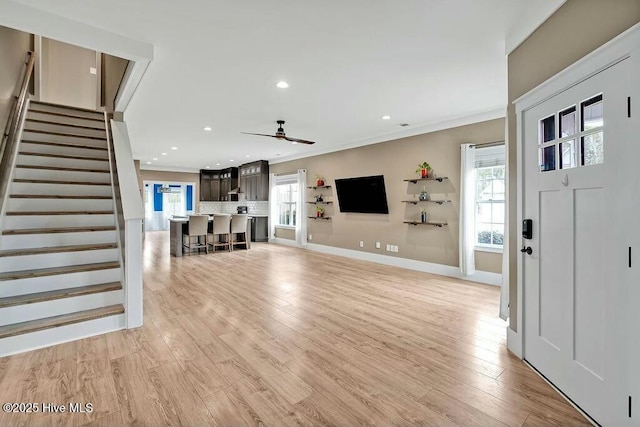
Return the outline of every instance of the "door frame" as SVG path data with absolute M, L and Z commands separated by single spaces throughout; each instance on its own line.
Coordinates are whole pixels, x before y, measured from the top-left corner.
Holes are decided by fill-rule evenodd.
M 580 83 L 627 58 L 632 58 L 632 66 L 640 64 L 640 22 L 544 82 L 514 101 L 516 112 L 517 127 L 516 184 L 517 198 L 516 202 L 517 218 L 516 231 L 520 244 L 521 242 L 524 201 L 524 135 L 524 113 L 528 110 Z M 517 318 L 518 332 L 507 327 L 507 348 L 523 360 L 526 351 L 524 343 L 524 291 L 523 256 L 519 255 L 517 259 L 517 297 L 515 302 L 517 306 Z M 638 94 L 638 83 L 631 83 L 633 95 Z M 521 244 L 509 249 L 519 251 Z

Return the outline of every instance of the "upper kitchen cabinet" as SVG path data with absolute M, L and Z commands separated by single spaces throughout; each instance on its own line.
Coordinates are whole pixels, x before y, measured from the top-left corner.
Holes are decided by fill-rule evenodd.
M 245 199 L 249 201 L 268 201 L 269 197 L 269 166 L 267 161 L 262 160 L 242 165 L 240 168 L 240 189 L 245 195 Z
M 237 193 L 233 195 L 228 193 L 233 190 L 237 189 L 239 184 L 239 168 L 236 167 L 227 168 L 220 171 L 220 201 L 229 201 L 233 200 L 237 201 Z
M 200 170 L 200 201 L 220 201 L 220 175 L 219 171 L 207 170 Z

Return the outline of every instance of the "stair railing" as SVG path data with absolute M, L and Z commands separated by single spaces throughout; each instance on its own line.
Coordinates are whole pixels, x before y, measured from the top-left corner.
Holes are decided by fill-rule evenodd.
M 120 250 L 119 255 L 121 270 L 121 281 L 123 285 L 126 327 L 130 329 L 141 326 L 143 322 L 143 261 L 142 257 L 144 208 L 138 186 L 138 181 L 133 159 L 129 137 L 125 123 L 113 121 L 112 115 L 105 113 L 105 124 L 107 132 L 107 141 L 116 221 L 117 239 Z
M 7 122 L 0 147 L 0 218 L 4 214 L 8 190 L 12 172 L 16 161 L 20 137 L 26 115 L 29 84 L 32 78 L 35 61 L 35 53 L 29 50 L 25 64 L 25 70 L 21 77 L 20 89 L 14 100 Z

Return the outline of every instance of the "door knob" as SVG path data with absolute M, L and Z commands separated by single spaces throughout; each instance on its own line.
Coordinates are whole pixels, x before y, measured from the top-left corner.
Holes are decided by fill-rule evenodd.
M 525 247 L 523 247 L 520 251 L 523 253 L 528 253 L 526 254 L 531 255 L 533 251 L 531 247 L 529 246 Z

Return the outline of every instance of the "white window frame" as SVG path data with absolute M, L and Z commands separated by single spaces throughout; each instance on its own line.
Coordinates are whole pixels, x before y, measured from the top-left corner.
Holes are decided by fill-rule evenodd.
M 280 193 L 278 188 L 284 186 L 289 186 L 289 201 L 282 201 L 278 199 L 276 200 L 277 210 L 278 213 L 276 217 L 276 227 L 278 228 L 295 230 L 296 226 L 295 224 L 280 224 L 280 204 L 288 204 L 290 207 L 289 211 L 293 214 L 290 217 L 290 221 L 294 221 L 296 216 L 291 208 L 292 207 L 296 208 L 295 212 L 297 213 L 298 206 L 297 200 L 292 200 L 292 196 L 294 193 L 291 188 L 294 185 L 298 187 L 297 191 L 300 192 L 300 187 L 297 181 L 285 180 L 276 182 L 276 197 L 279 197 Z
M 504 198 L 500 200 L 480 201 L 476 198 L 474 206 L 474 228 L 475 242 L 474 249 L 478 251 L 494 253 L 503 253 L 504 240 L 503 236 L 503 245 L 485 244 L 478 242 L 478 218 L 477 213 L 481 204 L 493 206 L 494 203 L 501 203 L 506 206 L 506 166 L 505 164 L 506 148 L 504 144 L 501 145 L 488 147 L 476 147 L 476 170 L 489 168 L 500 167 L 505 168 L 502 181 L 505 187 L 505 193 Z M 478 173 L 476 173 L 476 195 L 478 188 Z M 486 155 L 482 155 L 483 151 L 491 154 Z M 495 181 L 500 181 L 500 179 L 492 179 Z M 504 228 L 507 224 L 502 223 Z M 506 219 L 506 211 L 505 213 L 505 221 Z M 493 225 L 492 221 L 490 224 Z

